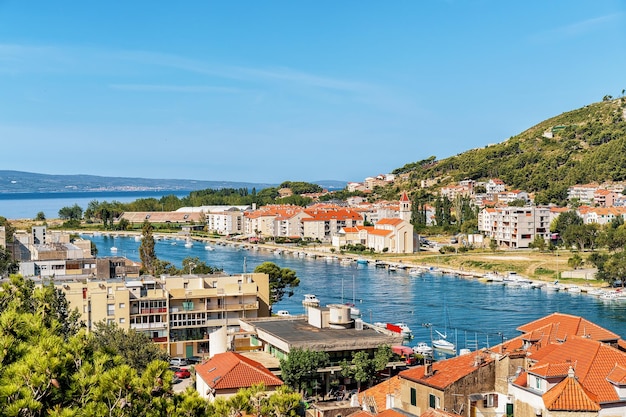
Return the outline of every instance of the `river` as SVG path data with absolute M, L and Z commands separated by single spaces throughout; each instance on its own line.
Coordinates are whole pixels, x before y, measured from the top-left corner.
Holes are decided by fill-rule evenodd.
M 413 345 L 420 341 L 429 341 L 431 329 L 446 332 L 449 340 L 456 341 L 457 348 L 480 348 L 499 343 L 503 340 L 519 335 L 518 326 L 552 313 L 557 312 L 580 316 L 626 338 L 626 301 L 606 301 L 583 293 L 551 292 L 540 289 L 513 288 L 505 285 L 484 283 L 474 279 L 428 273 L 421 276 L 410 276 L 405 270 L 390 273 L 387 269 L 353 263 L 347 266 L 336 260 L 328 261 L 323 255 L 316 258 L 299 256 L 286 251 L 280 255 L 265 249 L 254 250 L 231 246 L 211 245 L 215 250 L 206 250 L 204 242 L 196 241 L 192 248 L 184 247 L 184 240 L 156 240 L 155 248 L 157 256 L 180 267 L 185 257 L 196 257 L 209 265 L 222 268 L 229 274 L 252 272 L 257 265 L 267 261 L 295 270 L 301 281 L 293 296 L 285 298 L 274 306 L 274 311 L 287 310 L 292 314 L 304 313 L 302 302 L 305 294 L 315 294 L 323 304 L 355 302 L 365 322 L 406 322 L 415 336 L 408 344 Z M 92 236 L 83 237 L 93 240 L 99 251 L 99 256 L 111 256 L 110 248 L 116 246 L 117 254 L 138 261 L 139 242 L 132 237 Z

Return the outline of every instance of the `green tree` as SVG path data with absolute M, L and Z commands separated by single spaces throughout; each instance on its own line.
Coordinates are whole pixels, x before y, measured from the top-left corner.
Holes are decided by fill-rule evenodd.
M 582 266 L 584 261 L 583 261 L 582 257 L 578 254 L 574 254 L 573 256 L 568 259 L 568 266 L 572 267 L 573 269 L 577 269 L 581 267 Z
M 77 221 L 83 218 L 82 217 L 83 211 L 81 207 L 76 204 L 72 205 L 74 206 L 68 207 L 64 207 L 59 210 L 58 214 L 60 219 L 65 220 L 75 220 Z
M 559 233 L 561 236 L 569 226 L 574 225 L 583 225 L 583 220 L 575 211 L 571 210 L 562 213 L 557 216 L 552 222 L 549 230 L 553 233 Z
M 380 347 L 375 353 L 376 354 L 372 357 L 365 351 L 360 351 L 353 354 L 351 362 L 341 361 L 342 375 L 353 378 L 357 381 L 357 388 L 360 390 L 362 383 L 367 382 L 370 386 L 376 374 L 376 373 L 384 369 L 392 355 L 392 351 L 390 347 L 385 345 Z
M 289 386 L 299 392 L 303 390 L 308 383 L 319 378 L 317 371 L 318 369 L 326 366 L 330 363 L 330 359 L 328 353 L 321 351 L 315 351 L 297 348 L 290 351 L 288 357 L 280 360 L 281 375 L 284 382 Z
M 153 229 L 152 224 L 148 220 L 144 220 L 142 227 L 142 239 L 139 248 L 139 254 L 142 265 L 142 270 L 146 273 L 154 276 L 155 272 L 155 262 L 157 259 L 155 248 L 155 241 L 152 233 Z
M 35 219 L 35 221 L 44 221 L 46 220 L 45 213 L 43 211 L 39 211 L 36 216 Z
M 545 252 L 547 245 L 546 240 L 540 234 L 536 234 L 534 239 L 529 245 L 530 248 L 537 249 L 541 252 Z
M 617 280 L 621 280 L 623 288 L 626 275 L 626 251 L 622 251 L 614 254 L 610 256 L 604 264 L 603 273 L 605 280 L 609 282 L 612 286 Z
M 270 303 L 273 304 L 279 302 L 284 296 L 286 293 L 290 298 L 293 294 L 293 289 L 299 285 L 300 281 L 295 271 L 289 268 L 281 268 L 277 265 L 271 262 L 264 262 L 256 267 L 254 270 L 255 273 L 266 273 L 269 277 Z
M 168 355 L 149 339 L 148 336 L 133 329 L 127 330 L 121 328 L 114 324 L 107 324 L 102 322 L 94 323 L 93 337 L 91 341 L 93 350 L 101 349 L 111 356 L 119 356 L 129 366 L 140 374 L 153 360 L 158 360 L 167 361 Z

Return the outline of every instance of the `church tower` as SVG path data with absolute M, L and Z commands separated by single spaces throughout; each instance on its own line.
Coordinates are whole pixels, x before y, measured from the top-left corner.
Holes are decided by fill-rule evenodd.
M 410 223 L 411 219 L 412 204 L 405 190 L 402 195 L 399 202 L 400 204 L 399 208 L 400 218 Z

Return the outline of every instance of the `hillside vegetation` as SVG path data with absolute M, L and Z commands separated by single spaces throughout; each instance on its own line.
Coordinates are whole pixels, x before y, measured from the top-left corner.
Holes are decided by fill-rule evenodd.
M 438 161 L 433 157 L 407 165 L 394 171 L 395 174 L 408 174 L 408 184 L 403 184 L 402 188 L 419 188 L 421 179 L 433 179 L 436 187 L 466 179 L 481 180 L 500 178 L 512 189 L 519 189 L 537 193 L 538 203 L 562 200 L 564 190 L 571 185 L 593 182 L 616 181 L 626 181 L 626 97 L 616 99 L 608 99 L 548 119 L 501 143 L 467 151 L 458 155 Z

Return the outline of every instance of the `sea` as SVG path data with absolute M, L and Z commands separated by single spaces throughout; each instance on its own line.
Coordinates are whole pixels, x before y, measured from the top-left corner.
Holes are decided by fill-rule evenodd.
M 160 198 L 167 195 L 174 195 L 180 198 L 188 196 L 191 191 L 162 191 L 132 191 L 84 192 L 56 192 L 34 193 L 0 193 L 0 216 L 10 219 L 33 219 L 42 211 L 47 219 L 59 217 L 58 213 L 61 208 L 77 205 L 85 210 L 90 202 L 96 200 L 101 203 L 116 201 L 126 203 L 143 198 Z
M 493 345 L 518 335 L 518 327 L 533 320 L 557 312 L 580 316 L 616 333 L 626 340 L 626 302 L 600 299 L 584 293 L 552 292 L 539 289 L 515 288 L 503 285 L 484 283 L 475 279 L 428 272 L 420 276 L 413 276 L 401 269 L 394 272 L 368 264 L 364 265 L 353 262 L 347 265 L 332 257 L 321 256 L 307 256 L 305 247 L 279 253 L 254 246 L 209 244 L 212 250 L 205 249 L 206 242 L 195 241 L 192 247 L 185 247 L 184 241 L 173 238 L 156 240 L 156 255 L 180 268 L 184 258 L 195 257 L 209 265 L 221 268 L 228 274 L 251 272 L 263 262 L 272 262 L 283 268 L 295 270 L 301 284 L 288 296 L 272 307 L 274 311 L 286 310 L 293 314 L 303 314 L 302 301 L 305 294 L 315 294 L 322 304 L 352 303 L 358 308 L 364 322 L 405 323 L 410 327 L 414 337 L 404 343 L 414 345 L 421 341 L 429 342 L 439 332 L 446 334 L 448 339 L 456 344 L 458 350 L 464 348 L 475 349 Z M 42 210 L 48 218 L 56 218 L 60 208 L 76 204 L 85 209 L 91 200 L 130 202 L 139 198 L 160 197 L 171 193 L 182 198 L 190 193 L 181 191 L 166 193 L 160 192 L 85 193 L 39 193 L 19 195 L 0 194 L 0 216 L 10 219 L 33 218 Z M 85 234 L 85 238 L 92 240 L 97 245 L 99 258 L 117 254 L 139 262 L 138 248 L 141 242 L 133 237 Z

